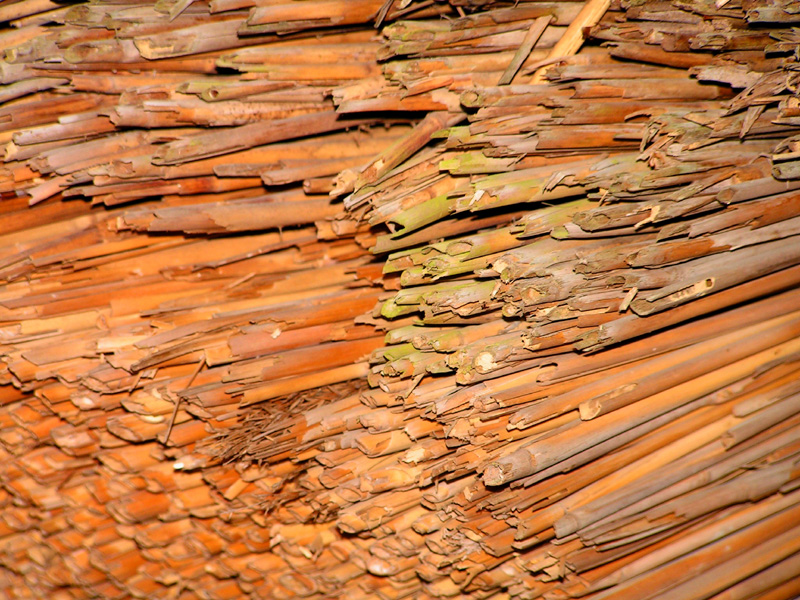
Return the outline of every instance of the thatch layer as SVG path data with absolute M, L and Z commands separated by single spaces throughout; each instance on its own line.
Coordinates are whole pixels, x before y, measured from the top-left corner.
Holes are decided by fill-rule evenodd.
M 59 4 L 45 0 L 2 2 L 0 215 L 0 596 L 11 598 L 548 598 L 793 598 L 800 595 L 800 192 L 796 8 L 792 2 L 553 2 L 241 1 Z

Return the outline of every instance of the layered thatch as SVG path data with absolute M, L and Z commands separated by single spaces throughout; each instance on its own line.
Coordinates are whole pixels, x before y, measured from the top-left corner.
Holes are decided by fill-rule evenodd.
M 21 0 L 2 4 L 0 211 L 0 596 L 12 598 L 548 598 L 794 598 L 800 594 L 800 181 L 797 10 L 794 2 L 549 2 L 328 0 L 123 3 Z

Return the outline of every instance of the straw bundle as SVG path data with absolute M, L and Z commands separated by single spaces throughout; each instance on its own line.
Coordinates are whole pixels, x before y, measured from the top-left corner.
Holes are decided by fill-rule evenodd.
M 800 193 L 796 9 L 791 2 L 554 2 L 317 0 L 59 4 L 48 0 L 2 2 L 0 212 L 0 596 L 12 598 L 487 598 L 506 599 L 793 598 L 800 595 Z

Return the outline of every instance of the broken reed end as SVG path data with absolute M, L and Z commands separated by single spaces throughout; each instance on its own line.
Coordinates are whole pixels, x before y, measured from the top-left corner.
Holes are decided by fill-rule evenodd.
M 488 486 L 500 486 L 535 473 L 537 469 L 534 457 L 528 450 L 521 449 L 507 456 L 501 458 L 489 464 L 482 474 L 484 484 Z

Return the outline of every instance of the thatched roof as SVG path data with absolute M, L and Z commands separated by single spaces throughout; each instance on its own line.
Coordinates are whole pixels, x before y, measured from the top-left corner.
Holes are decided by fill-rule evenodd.
M 4 598 L 170 598 L 179 600 L 257 598 L 728 599 L 800 597 L 800 63 L 797 3 L 789 0 L 503 2 L 491 0 L 224 0 L 142 3 L 0 1 L 0 143 L 0 530 L 0 595 Z

